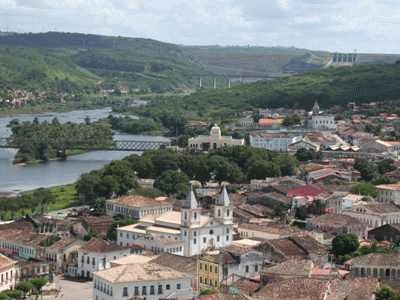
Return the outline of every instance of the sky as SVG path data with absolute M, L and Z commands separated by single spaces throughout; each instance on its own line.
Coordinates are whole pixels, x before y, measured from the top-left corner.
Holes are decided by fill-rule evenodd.
M 0 31 L 33 32 L 62 31 L 149 38 L 172 43 L 190 45 L 241 45 L 264 46 L 293 46 L 301 48 L 346 52 L 400 53 L 400 0 L 0 0 Z

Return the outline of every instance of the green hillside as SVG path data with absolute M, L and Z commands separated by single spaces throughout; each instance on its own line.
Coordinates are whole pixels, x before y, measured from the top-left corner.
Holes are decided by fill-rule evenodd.
M 394 65 L 371 65 L 337 68 L 330 68 L 322 70 L 308 72 L 302 75 L 297 75 L 270 81 L 261 81 L 251 84 L 234 87 L 230 89 L 225 89 L 208 91 L 204 90 L 185 97 L 177 97 L 161 98 L 153 101 L 153 105 L 139 109 L 137 113 L 156 118 L 164 114 L 176 114 L 190 118 L 217 120 L 230 119 L 240 112 L 254 108 L 279 107 L 294 107 L 310 109 L 316 100 L 324 107 L 343 104 L 353 101 L 360 103 L 374 101 L 396 100 L 400 99 L 400 64 Z

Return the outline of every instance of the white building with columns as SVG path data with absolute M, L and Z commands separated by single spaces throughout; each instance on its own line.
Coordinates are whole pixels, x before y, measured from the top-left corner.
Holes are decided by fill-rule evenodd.
M 233 208 L 230 202 L 229 196 L 224 186 L 215 204 L 211 216 L 202 214 L 201 209 L 194 194 L 193 189 L 190 190 L 181 211 L 172 211 L 152 218 L 148 216 L 142 219 L 136 224 L 123 227 L 117 228 L 117 241 L 120 246 L 124 246 L 139 245 L 155 253 L 161 253 L 165 252 L 185 256 L 191 256 L 200 254 L 207 250 L 221 248 L 230 245 L 232 241 L 233 229 Z
M 222 136 L 221 129 L 215 124 L 211 129 L 209 136 L 202 135 L 188 139 L 188 146 L 190 150 L 199 151 L 205 151 L 218 149 L 223 147 L 232 146 L 241 146 L 245 145 L 244 139 L 233 139 L 232 136 Z

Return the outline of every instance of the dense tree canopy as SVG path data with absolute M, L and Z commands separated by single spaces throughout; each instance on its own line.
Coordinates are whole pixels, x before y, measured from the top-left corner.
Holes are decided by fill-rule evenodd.
M 340 234 L 333 239 L 332 244 L 332 252 L 333 252 L 335 256 L 341 256 L 345 255 L 350 254 L 358 249 L 359 245 L 358 237 L 356 235 L 352 234 Z

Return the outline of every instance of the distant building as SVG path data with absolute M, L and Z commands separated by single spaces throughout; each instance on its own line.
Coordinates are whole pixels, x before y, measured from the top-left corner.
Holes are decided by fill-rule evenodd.
M 377 196 L 378 201 L 386 203 L 390 203 L 390 202 L 395 204 L 398 205 L 400 204 L 400 183 L 397 183 L 393 184 L 377 185 L 378 194 L 378 198 Z
M 235 277 L 240 278 L 254 278 L 258 277 L 264 262 L 264 258 L 262 253 L 251 248 L 242 246 L 230 245 L 232 246 L 227 247 L 216 252 L 211 252 L 199 257 L 198 262 L 198 274 L 199 286 L 202 288 L 214 288 L 219 289 L 221 284 L 228 284 L 234 281 Z
M 345 263 L 345 266 L 350 270 L 353 277 L 370 277 L 377 278 L 385 280 L 400 280 L 400 254 L 395 252 L 391 253 L 373 253 L 353 258 Z
M 368 239 L 371 240 L 375 240 L 380 242 L 383 241 L 394 241 L 400 237 L 400 224 L 386 224 L 368 231 Z
M 319 106 L 317 102 L 315 102 L 314 107 L 313 106 L 311 117 L 308 118 L 307 122 L 307 126 L 309 129 L 318 130 L 330 130 L 335 131 L 336 129 L 336 124 L 335 119 L 333 115 L 329 115 L 321 114 Z
M 251 133 L 250 136 L 250 144 L 252 147 L 270 150 L 271 151 L 284 152 L 288 152 L 289 146 L 301 140 L 302 140 L 302 136 L 297 134 L 285 133 Z
M 328 233 L 334 235 L 345 233 L 352 233 L 356 235 L 360 238 L 365 237 L 367 232 L 367 225 L 360 221 L 359 219 L 352 216 L 335 214 L 327 214 L 319 216 L 307 220 L 307 227 L 312 230 Z
M 203 215 L 199 206 L 196 198 L 192 189 L 188 194 L 181 211 L 169 211 L 159 215 L 143 217 L 137 224 L 117 228 L 117 240 L 118 244 L 123 246 L 140 245 L 149 250 L 157 254 L 165 252 L 172 254 L 188 256 L 197 255 L 208 249 L 216 249 L 230 245 L 232 241 L 233 233 L 233 207 L 230 201 L 225 185 L 214 206 L 214 210 L 212 215 Z
M 136 264 L 116 266 L 110 269 L 97 272 L 94 274 L 93 299 L 98 300 L 113 300 L 136 299 L 146 299 L 150 300 L 167 299 L 192 299 L 193 296 L 192 279 L 190 275 L 180 272 L 168 267 L 162 266 L 152 263 L 136 263 Z
M 1 254 L 0 255 L 0 274 L 1 278 L 0 287 L 0 292 L 14 288 L 17 282 L 18 278 L 17 270 L 16 266 L 17 262 Z
M 129 248 L 120 246 L 104 240 L 93 238 L 92 239 L 85 244 L 85 245 L 78 249 L 78 258 L 77 277 L 92 279 L 94 272 L 107 269 L 111 267 L 111 261 L 116 260 L 124 256 L 128 256 L 131 252 Z
M 211 129 L 209 136 L 198 136 L 193 138 L 189 138 L 188 142 L 188 146 L 190 150 L 199 151 L 206 151 L 218 149 L 223 147 L 232 146 L 243 146 L 245 143 L 244 139 L 234 139 L 230 136 L 222 136 L 220 127 L 214 125 Z
M 110 216 L 114 216 L 121 215 L 132 218 L 137 219 L 143 218 L 148 215 L 160 215 L 169 211 L 172 211 L 173 205 L 169 199 L 164 197 L 155 198 L 142 197 L 144 196 L 131 195 L 133 196 L 124 196 L 119 198 L 108 200 L 106 202 L 106 214 Z

